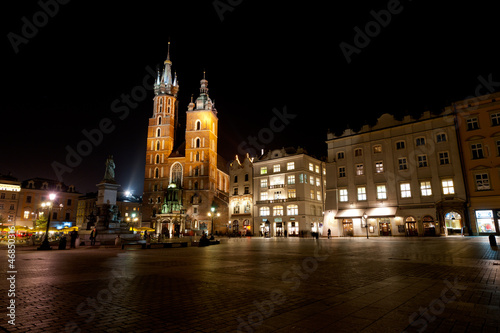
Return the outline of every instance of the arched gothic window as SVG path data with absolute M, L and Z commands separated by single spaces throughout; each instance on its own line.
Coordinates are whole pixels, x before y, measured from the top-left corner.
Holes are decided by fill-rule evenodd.
M 177 162 L 172 165 L 170 175 L 170 183 L 174 183 L 180 186 L 182 185 L 183 177 L 183 172 L 182 165 L 179 163 Z

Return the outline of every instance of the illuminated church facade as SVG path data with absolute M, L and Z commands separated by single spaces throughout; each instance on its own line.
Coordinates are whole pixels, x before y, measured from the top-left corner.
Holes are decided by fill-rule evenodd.
M 179 83 L 176 74 L 172 75 L 172 64 L 169 51 L 162 71 L 159 70 L 154 86 L 153 112 L 148 125 L 144 188 L 143 197 L 143 222 L 149 222 L 149 226 L 155 229 L 157 234 L 172 236 L 180 234 L 191 234 L 202 231 L 210 233 L 223 230 L 228 220 L 228 199 L 229 177 L 224 160 L 217 152 L 218 138 L 218 120 L 217 111 L 208 93 L 208 83 L 204 74 L 200 84 L 200 92 L 198 98 L 187 105 L 186 117 L 185 141 L 176 143 L 176 133 L 181 113 L 178 106 Z

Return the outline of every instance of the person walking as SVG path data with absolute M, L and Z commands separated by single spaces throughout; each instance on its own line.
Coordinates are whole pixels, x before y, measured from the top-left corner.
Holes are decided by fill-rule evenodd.
M 91 244 L 92 246 L 95 245 L 96 239 L 98 233 L 96 228 L 94 227 L 90 235 Z
M 331 235 L 331 231 L 329 228 L 328 230 L 328 238 L 329 240 Z

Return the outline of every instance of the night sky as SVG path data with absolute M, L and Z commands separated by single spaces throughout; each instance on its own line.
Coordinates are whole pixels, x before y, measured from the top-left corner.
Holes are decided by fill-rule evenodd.
M 256 137 L 266 150 L 290 146 L 300 146 L 319 159 L 327 154 L 325 141 L 328 130 L 338 132 L 347 127 L 358 129 L 363 123 L 373 124 L 382 113 L 417 114 L 427 110 L 437 112 L 454 101 L 475 95 L 481 78 L 500 83 L 498 24 L 498 13 L 490 4 L 450 2 L 438 5 L 430 1 L 311 2 L 297 1 L 219 1 L 105 2 L 71 1 L 54 7 L 55 0 L 6 2 L 2 11 L 3 32 L 2 73 L 3 84 L 0 174 L 11 173 L 20 180 L 36 177 L 58 179 L 53 165 L 60 167 L 60 179 L 83 193 L 95 190 L 103 176 L 106 156 L 112 154 L 115 159 L 117 180 L 124 188 L 142 195 L 148 117 L 152 115 L 152 89 L 144 96 L 139 94 L 152 79 L 149 73 L 165 60 L 169 39 L 171 59 L 180 84 L 179 99 L 181 134 L 184 130 L 185 114 L 191 95 L 198 96 L 201 77 L 205 70 L 211 99 L 215 101 L 219 119 L 219 153 L 228 160 L 250 148 L 248 137 Z M 85 131 L 93 134 L 100 125 L 107 131 L 101 136 L 94 136 L 95 141 L 80 159 L 67 161 L 68 149 L 84 149 Z M 113 105 L 128 105 L 128 113 L 114 112 Z M 273 121 L 277 111 L 282 116 L 286 109 L 285 124 Z M 349 44 L 349 63 L 340 46 Z M 125 104 L 123 96 L 130 96 L 135 93 L 137 99 Z M 47 3 L 49 14 L 43 14 L 41 3 Z M 481 94 L 490 92 L 483 87 Z

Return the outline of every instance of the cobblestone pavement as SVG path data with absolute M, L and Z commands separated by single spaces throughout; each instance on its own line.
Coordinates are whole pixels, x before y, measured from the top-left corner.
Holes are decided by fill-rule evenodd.
M 445 238 L 418 238 L 278 239 L 232 239 L 221 244 L 204 248 L 128 249 L 100 246 L 64 250 L 37 251 L 32 247 L 16 247 L 15 326 L 9 324 L 6 311 L 9 285 L 5 278 L 0 286 L 2 316 L 0 328 L 9 332 L 236 332 L 405 332 L 498 332 L 500 325 L 499 252 L 489 246 L 488 239 L 483 237 L 449 237 Z M 4 244 L 0 251 L 3 258 L 0 267 L 7 276 L 7 252 Z

